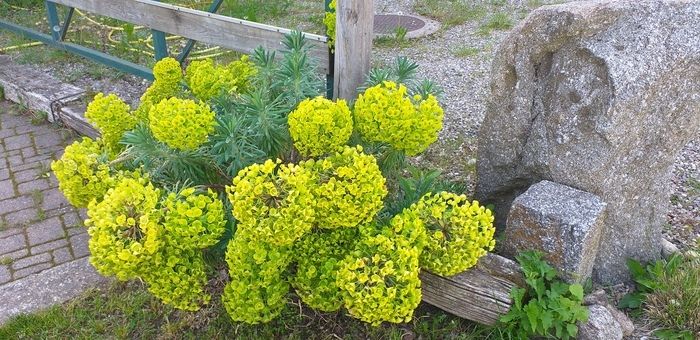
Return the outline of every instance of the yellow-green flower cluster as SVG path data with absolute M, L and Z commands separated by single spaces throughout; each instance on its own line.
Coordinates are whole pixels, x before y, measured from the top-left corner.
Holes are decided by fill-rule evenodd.
M 294 254 L 297 265 L 295 275 L 291 278 L 291 282 L 298 296 L 310 307 L 326 312 L 338 311 L 343 303 L 340 290 L 336 284 L 336 274 L 340 267 L 341 261 L 354 249 L 358 236 L 358 228 L 342 228 L 333 230 L 316 230 L 308 234 L 295 244 Z
M 336 102 L 320 97 L 312 99 L 306 99 L 300 103 L 296 110 L 291 113 L 288 118 L 289 130 L 295 146 L 302 155 L 316 157 L 335 151 L 347 144 L 353 130 L 351 113 L 345 101 L 341 99 Z
M 89 247 L 92 255 L 90 261 L 97 270 L 104 275 L 113 275 L 122 281 L 139 276 L 162 244 L 162 235 L 163 229 L 160 223 L 161 213 L 158 207 L 160 196 L 160 190 L 155 188 L 146 178 L 136 176 L 133 178 L 124 178 L 106 193 L 104 199 L 100 202 L 93 201 L 89 204 L 87 213 L 89 217 L 85 222 L 90 236 Z
M 351 316 L 377 326 L 384 321 L 398 323 L 407 322 L 412 318 L 413 312 L 421 300 L 421 282 L 419 278 L 419 260 L 421 249 L 416 244 L 424 231 L 422 223 L 415 212 L 406 209 L 402 214 L 398 215 L 391 220 L 389 225 L 381 227 L 370 225 L 359 227 L 362 236 L 356 248 L 342 263 L 337 275 L 337 285 L 341 290 L 344 304 Z
M 177 96 L 181 91 L 181 82 L 183 79 L 182 69 L 179 63 L 176 59 L 168 57 L 160 60 L 154 66 L 153 71 L 155 80 L 152 84 L 144 93 L 140 99 L 140 104 L 134 114 L 139 122 L 148 122 L 150 108 L 165 99 Z
M 268 160 L 263 164 L 254 164 L 241 170 L 234 180 L 232 186 L 227 187 L 228 196 L 233 205 L 233 215 L 239 222 L 237 232 L 243 232 L 253 235 L 256 239 L 280 246 L 290 245 L 300 238 L 311 229 L 314 219 L 314 198 L 309 187 L 311 183 L 311 174 L 303 167 L 291 164 L 282 166 L 281 161 Z
M 276 246 L 268 242 L 262 241 L 253 234 L 239 231 L 229 243 L 226 255 L 231 280 L 224 289 L 222 301 L 228 313 L 233 320 L 254 324 L 267 322 L 278 316 L 286 304 L 286 295 L 289 290 L 289 285 L 285 279 L 286 269 L 292 259 L 291 246 Z
M 217 66 L 212 59 L 208 59 L 199 61 L 193 61 L 188 67 L 186 71 L 186 81 L 193 94 L 199 99 L 203 101 L 208 101 L 215 96 L 224 92 L 228 94 L 241 93 L 247 90 L 249 86 L 250 78 L 256 74 L 257 70 L 254 64 L 250 61 L 248 56 L 244 56 L 239 60 L 235 61 L 225 66 Z
M 368 89 L 358 97 L 354 107 L 355 126 L 365 140 L 373 142 L 380 142 L 388 144 L 396 149 L 404 151 L 408 156 L 413 156 L 422 152 L 437 139 L 438 132 L 442 129 L 443 111 L 435 97 L 429 94 L 426 99 L 418 95 L 410 97 L 407 89 L 404 85 L 387 81 Z
M 328 44 L 330 49 L 334 51 L 334 47 L 336 36 L 336 12 L 337 0 L 332 0 L 329 5 L 330 11 L 326 13 L 323 21 L 326 27 L 326 34 L 328 38 Z
M 370 222 L 383 206 L 383 200 L 387 193 L 385 185 L 385 180 L 374 157 L 363 153 L 361 145 L 356 147 L 347 147 L 323 160 L 308 160 L 301 165 L 310 170 L 314 177 L 315 184 L 312 188 L 314 196 L 316 211 L 316 225 L 322 228 L 354 227 L 362 223 Z
M 224 232 L 226 222 L 222 202 L 210 188 L 206 194 L 196 194 L 194 188 L 188 188 L 176 193 L 170 193 L 164 200 L 162 205 L 165 210 L 164 222 L 165 232 L 165 237 L 169 245 L 186 250 L 207 248 L 217 243 Z
M 176 98 L 170 98 L 160 102 L 152 107 L 149 112 L 149 127 L 155 138 L 173 148 L 180 150 L 193 150 L 206 142 L 209 134 L 213 131 L 215 123 L 214 114 L 211 110 L 208 105 L 202 102 L 198 103 L 191 100 L 187 100 Z
M 209 303 L 211 296 L 205 292 L 205 287 L 207 282 L 206 267 L 201 251 L 190 249 L 186 250 L 166 245 L 158 252 L 153 255 L 152 263 L 142 274 L 143 279 L 148 285 L 148 289 L 153 295 L 162 300 L 162 302 L 183 310 L 196 311 L 200 309 L 201 305 Z
M 118 153 L 121 149 L 119 142 L 125 132 L 134 128 L 137 123 L 136 117 L 130 113 L 130 107 L 117 96 L 113 94 L 106 96 L 102 93 L 98 93 L 87 107 L 85 116 L 90 123 L 97 127 L 101 134 L 101 137 L 106 147 L 113 153 Z
M 478 259 L 494 248 L 495 242 L 493 238 L 495 231 L 493 224 L 494 218 L 491 211 L 482 206 L 476 201 L 469 202 L 465 195 L 458 195 L 446 192 L 441 192 L 437 194 L 427 194 L 411 208 L 417 211 L 424 223 L 427 230 L 427 242 L 420 259 L 421 267 L 439 275 L 450 276 L 460 273 L 473 266 L 477 263 Z
M 87 207 L 92 200 L 101 200 L 104 195 L 113 184 L 114 180 L 111 176 L 110 169 L 107 163 L 107 157 L 103 153 L 100 143 L 89 138 L 85 137 L 81 141 L 77 141 L 66 147 L 63 155 L 59 160 L 52 162 L 51 167 L 58 180 L 59 188 L 70 203 L 76 207 Z

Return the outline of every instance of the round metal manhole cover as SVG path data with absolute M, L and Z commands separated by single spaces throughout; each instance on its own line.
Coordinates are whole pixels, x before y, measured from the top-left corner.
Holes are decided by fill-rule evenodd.
M 439 27 L 438 23 L 428 19 L 414 15 L 396 14 L 376 14 L 374 17 L 374 33 L 378 36 L 392 36 L 397 32 L 397 28 L 402 27 L 406 29 L 406 38 L 414 38 L 434 33 Z
M 385 14 L 380 15 L 375 15 L 374 20 L 374 31 L 378 34 L 391 34 L 395 33 L 397 28 L 401 27 L 405 28 L 408 32 L 415 31 L 424 27 L 425 27 L 425 22 L 419 18 L 411 16 L 405 15 Z

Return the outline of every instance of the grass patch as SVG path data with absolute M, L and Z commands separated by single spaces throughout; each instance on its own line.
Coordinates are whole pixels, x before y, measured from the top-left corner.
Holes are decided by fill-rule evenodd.
M 13 262 L 12 258 L 7 257 L 3 257 L 1 258 L 0 259 L 0 265 L 4 265 L 8 266 L 13 263 Z
M 649 317 L 659 323 L 662 327 L 666 328 L 666 332 L 680 335 L 687 334 L 692 338 L 693 334 L 700 334 L 700 259 L 687 260 L 674 270 L 658 278 L 658 289 L 647 295 L 644 309 Z
M 7 322 L 0 330 L 0 339 L 70 338 L 81 339 L 112 338 L 132 338 L 225 339 L 229 338 L 244 339 L 405 339 L 409 338 L 430 339 L 475 339 L 498 338 L 502 335 L 497 328 L 488 328 L 454 317 L 427 305 L 419 307 L 413 320 L 409 323 L 374 327 L 339 313 L 319 313 L 308 309 L 292 297 L 282 315 L 268 324 L 248 325 L 231 321 L 217 298 L 213 298 L 211 305 L 195 313 L 178 311 L 164 305 L 150 295 L 140 283 L 115 283 L 104 291 L 91 291 L 79 298 L 62 306 L 57 306 L 34 315 L 19 316 Z
M 478 33 L 482 35 L 488 35 L 492 32 L 496 30 L 509 30 L 514 26 L 514 22 L 508 13 L 503 12 L 499 12 L 491 15 L 479 28 Z
M 474 47 L 466 46 L 460 46 L 462 47 L 457 47 L 452 53 L 455 57 L 462 58 L 467 58 L 475 56 L 479 54 L 480 50 L 480 49 Z
M 434 19 L 440 22 L 447 28 L 463 24 L 469 21 L 479 20 L 486 15 L 487 9 L 482 5 L 475 4 L 471 1 L 461 0 L 425 0 L 417 2 L 414 8 L 418 14 Z

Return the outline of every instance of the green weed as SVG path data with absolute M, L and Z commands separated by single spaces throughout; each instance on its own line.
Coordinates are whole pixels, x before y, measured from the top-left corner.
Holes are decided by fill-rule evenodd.
M 414 8 L 417 13 L 437 20 L 443 24 L 447 28 L 463 24 L 469 21 L 480 20 L 487 13 L 487 9 L 483 6 L 475 4 L 471 1 L 461 0 L 427 0 L 423 1 L 417 1 Z
M 457 47 L 452 53 L 455 57 L 462 58 L 467 58 L 472 57 L 478 55 L 480 51 L 478 48 L 467 46 L 460 46 L 462 47 Z
M 513 27 L 514 23 L 512 19 L 508 13 L 500 12 L 492 15 L 479 27 L 478 33 L 481 35 L 488 35 L 495 30 L 507 30 Z

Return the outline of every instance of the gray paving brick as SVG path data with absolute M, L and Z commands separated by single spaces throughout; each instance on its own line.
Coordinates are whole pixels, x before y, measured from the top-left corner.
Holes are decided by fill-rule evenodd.
M 48 180 L 44 179 L 36 179 L 31 181 L 23 183 L 18 184 L 17 191 L 21 194 L 30 194 L 35 191 L 39 191 L 44 190 L 49 188 L 49 184 Z
M 15 128 L 20 126 L 24 126 L 31 125 L 30 120 L 25 117 L 21 115 L 15 114 L 6 114 L 2 116 L 3 125 L 3 129 L 11 128 Z
M 69 245 L 68 240 L 64 238 L 65 239 L 60 239 L 46 243 L 35 246 L 30 249 L 31 254 L 38 254 L 50 251 L 67 246 Z
M 26 147 L 30 147 L 34 144 L 32 140 L 30 135 L 26 134 L 22 134 L 24 135 L 11 136 L 4 139 L 4 143 L 6 150 L 10 151 L 13 150 L 18 150 Z
M 56 158 L 53 157 L 55 153 L 51 152 L 44 152 L 46 153 L 39 154 L 28 158 L 24 158 L 24 162 L 27 164 L 31 164 L 36 166 L 38 167 L 41 163 L 47 169 L 49 169 L 48 165 Z
M 10 169 L 14 169 L 16 167 L 18 168 L 24 165 L 24 162 L 21 156 L 22 155 L 13 155 L 15 156 L 11 156 L 7 157 L 7 160 L 10 166 Z
M 26 246 L 25 238 L 23 234 L 17 234 L 1 239 L 0 240 L 0 255 L 6 254 L 17 250 L 22 249 Z
M 73 257 L 69 248 L 67 247 L 63 247 L 65 248 L 60 248 L 55 250 L 52 252 L 53 260 L 54 264 L 58 265 L 59 264 L 69 261 L 73 260 Z
M 74 257 L 77 259 L 86 256 L 90 254 L 88 246 L 89 235 L 86 233 L 81 233 L 83 234 L 78 234 L 70 237 L 70 242 Z
M 25 248 L 21 249 L 13 252 L 2 255 L 0 255 L 0 259 L 8 259 L 12 261 L 20 259 L 25 257 L 29 255 L 29 251 Z
M 11 274 L 9 269 L 8 266 L 4 265 L 0 265 L 0 284 L 3 284 L 9 282 L 11 279 Z
M 28 208 L 34 206 L 34 203 L 31 197 L 27 195 L 23 196 L 2 200 L 0 200 L 0 215 Z
M 24 160 L 25 159 L 32 157 L 36 155 L 36 151 L 35 151 L 34 147 L 26 147 L 21 149 L 21 154 Z
M 0 180 L 5 180 L 9 178 L 10 178 L 10 176 L 9 169 L 0 169 Z
M 60 216 L 63 222 L 63 223 L 66 228 L 77 227 L 82 227 L 83 225 L 83 221 L 76 211 L 71 211 Z
M 86 228 L 81 226 L 82 227 L 67 228 L 66 231 L 67 235 L 70 236 L 88 232 Z
M 29 208 L 7 214 L 4 218 L 7 224 L 11 226 L 24 226 L 37 219 L 38 215 L 38 209 L 31 207 L 33 208 Z
M 39 177 L 36 169 L 30 169 L 22 171 L 16 172 L 13 173 L 13 177 L 16 183 L 22 183 L 34 180 L 38 178 Z
M 61 216 L 64 214 L 75 211 L 75 208 L 68 204 L 66 204 L 66 205 L 56 209 L 48 210 L 44 210 L 46 218 Z
M 29 267 L 15 271 L 14 270 L 13 276 L 13 280 L 15 280 L 34 274 L 52 267 L 51 263 L 46 262 L 40 264 Z
M 35 255 L 27 257 L 14 261 L 11 266 L 13 270 L 17 270 L 29 267 L 38 264 L 52 261 L 52 256 L 48 253 L 43 253 L 41 254 Z
M 6 155 L 3 154 L 1 158 L 0 159 L 0 169 L 5 169 L 9 168 L 9 163 L 7 162 Z
M 35 136 L 34 140 L 34 144 L 38 150 L 48 149 L 47 150 L 55 151 L 57 146 L 63 149 L 63 140 L 61 136 L 55 132 L 50 133 L 46 133 L 41 135 Z
M 43 197 L 42 208 L 45 210 L 50 210 L 59 208 L 64 207 L 69 205 L 62 193 L 57 189 L 50 189 L 43 191 L 44 196 Z
M 2 200 L 16 196 L 14 188 L 14 184 L 12 180 L 11 179 L 7 179 L 7 180 L 0 181 L 0 200 Z
M 58 217 L 52 217 L 37 223 L 27 228 L 26 233 L 31 246 L 44 243 L 65 237 L 65 233 L 62 227 L 62 223 Z
M 15 227 L 6 227 L 6 229 L 0 229 L 0 239 L 13 235 L 18 234 L 23 232 L 24 230 L 23 228 Z

